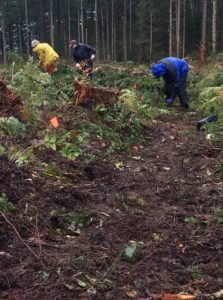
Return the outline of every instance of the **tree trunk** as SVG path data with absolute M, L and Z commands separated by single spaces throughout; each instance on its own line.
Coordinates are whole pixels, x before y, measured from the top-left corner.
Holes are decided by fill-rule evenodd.
M 30 54 L 30 50 L 29 35 L 29 31 L 28 16 L 28 7 L 27 0 L 25 0 L 25 14 L 26 30 L 26 40 L 27 52 L 28 56 Z
M 105 40 L 104 25 L 104 18 L 103 11 L 102 2 L 100 3 L 101 19 L 101 37 L 102 51 L 101 55 L 104 61 L 105 61 Z
M 53 0 L 50 0 L 50 38 L 52 47 L 54 47 L 54 30 L 53 15 Z
M 22 41 L 21 26 L 21 20 L 20 9 L 20 5 L 19 7 L 20 2 L 18 0 L 17 3 L 17 16 L 18 22 L 17 20 L 18 26 L 18 45 L 19 51 L 21 54 L 22 50 Z
M 68 7 L 67 5 L 68 9 L 67 13 L 69 14 L 67 14 L 68 20 L 68 39 L 70 43 L 71 39 L 71 21 L 70 6 L 70 0 L 66 0 L 68 1 Z
M 106 35 L 107 41 L 107 60 L 110 60 L 110 38 L 109 23 L 110 23 L 109 20 L 109 10 L 108 3 L 106 0 L 106 17 L 107 21 L 106 19 L 107 31 L 107 37 Z
M 181 25 L 181 0 L 177 0 L 176 5 L 177 3 L 177 8 L 176 6 L 177 11 L 176 26 L 176 37 L 177 47 L 176 51 L 177 53 L 177 57 L 181 56 L 180 55 L 180 41 Z
M 117 49 L 116 47 L 117 43 L 116 38 L 116 7 L 115 3 L 116 5 L 116 0 L 112 0 L 114 1 L 114 60 L 117 61 L 117 52 L 116 48 Z
M 114 0 L 112 0 L 112 33 L 111 42 L 112 46 L 111 44 L 112 52 L 112 60 L 114 60 L 114 39 L 115 41 L 114 34 Z
M 44 41 L 44 17 L 43 4 L 43 0 L 40 0 L 40 37 L 41 41 Z
M 84 43 L 84 17 L 83 4 L 83 0 L 81 0 L 81 42 Z
M 213 0 L 213 8 L 212 25 L 212 49 L 213 53 L 216 53 L 216 49 L 217 33 L 217 29 L 216 31 L 217 23 L 217 0 Z
M 205 48 L 206 44 L 206 30 L 207 14 L 207 0 L 203 0 L 202 11 L 202 22 L 201 37 L 201 43 Z
M 85 28 L 85 39 L 86 45 L 88 42 L 88 30 L 89 29 Z
M 172 6 L 173 0 L 170 0 L 169 7 L 169 56 L 172 56 L 173 44 L 173 38 L 172 34 L 173 30 L 173 11 Z
M 139 36 L 138 34 L 139 39 L 138 52 L 138 63 L 141 63 L 142 55 L 142 32 L 143 34 L 142 23 L 143 23 L 142 16 L 140 16 L 139 19 L 139 26 L 138 31 L 139 29 Z
M 95 32 L 96 36 L 95 34 L 96 38 L 96 47 L 98 55 L 97 54 L 98 60 L 100 60 L 100 56 L 99 43 L 99 28 L 98 24 L 99 26 L 98 21 L 98 0 L 95 0 Z
M 77 25 L 78 33 L 78 42 L 82 41 L 81 40 L 81 35 L 80 20 L 80 7 L 78 4 L 78 15 L 77 19 L 78 23 Z
M 150 62 L 152 61 L 152 57 L 153 41 L 153 11 L 151 11 L 150 14 L 150 43 L 149 56 L 149 60 Z
M 120 92 L 119 89 L 115 88 L 110 88 L 96 87 L 92 85 L 83 83 L 81 82 L 75 81 L 74 83 L 75 99 L 76 105 L 83 105 L 91 107 L 100 104 L 104 104 L 111 105 L 118 101 L 119 96 Z
M 127 0 L 124 0 L 124 4 L 123 19 L 123 56 L 125 63 L 127 60 Z
M 183 35 L 182 50 L 183 51 L 182 53 L 183 59 L 185 56 L 185 43 L 186 31 L 186 27 L 185 29 L 186 25 L 186 0 L 183 0 Z
M 6 39 L 5 22 L 5 16 L 4 1 L 1 1 L 1 29 L 2 33 L 3 49 L 3 60 L 5 66 L 7 64 L 6 49 Z
M 129 54 L 131 58 L 132 50 L 132 0 L 130 0 L 129 5 Z

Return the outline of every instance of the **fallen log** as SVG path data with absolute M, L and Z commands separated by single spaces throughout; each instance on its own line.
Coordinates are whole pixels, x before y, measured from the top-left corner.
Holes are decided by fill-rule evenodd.
M 20 96 L 15 95 L 6 85 L 6 84 L 2 78 L 0 78 L 0 117 L 6 117 L 13 116 L 23 121 L 27 118 L 25 118 L 24 109 L 24 105 L 20 97 Z
M 121 91 L 117 88 L 109 88 L 97 87 L 85 82 L 75 81 L 74 86 L 74 93 L 75 97 L 76 105 L 80 105 L 83 104 L 89 106 L 93 106 L 97 105 L 102 104 L 110 105 L 115 103 L 118 99 L 120 92 Z

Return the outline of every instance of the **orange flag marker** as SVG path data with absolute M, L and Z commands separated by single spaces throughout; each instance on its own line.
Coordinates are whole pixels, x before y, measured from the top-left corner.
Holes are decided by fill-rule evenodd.
M 56 116 L 54 117 L 50 120 L 50 124 L 55 128 L 56 128 L 60 125 L 59 124 L 57 117 Z

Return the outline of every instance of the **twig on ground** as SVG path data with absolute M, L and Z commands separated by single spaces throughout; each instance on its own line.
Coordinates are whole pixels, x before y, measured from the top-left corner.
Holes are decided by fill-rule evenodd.
M 199 146 L 197 147 L 205 148 L 209 150 L 214 150 L 223 151 L 223 148 L 221 147 L 212 147 L 214 146 L 211 147 L 209 146 L 196 143 L 193 143 L 194 146 Z
M 40 259 L 42 251 L 42 246 L 41 242 L 40 235 L 38 227 L 38 212 L 36 215 L 35 229 L 38 241 L 39 248 L 39 252 L 38 256 Z
M 32 254 L 43 266 L 43 262 L 42 261 L 38 256 L 29 246 L 22 238 L 21 236 L 15 227 L 8 219 L 5 214 L 1 211 L 0 212 L 1 215 L 7 223 L 11 226 L 14 231 L 16 235 L 22 243 Z

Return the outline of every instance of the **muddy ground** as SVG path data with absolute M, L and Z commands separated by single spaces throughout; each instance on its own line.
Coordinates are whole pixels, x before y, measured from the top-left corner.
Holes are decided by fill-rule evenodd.
M 4 157 L 0 157 L 0 192 L 6 194 L 20 211 L 15 213 L 6 213 L 7 220 L 13 223 L 22 238 L 22 242 L 10 224 L 0 215 L 0 299 L 55 299 L 151 299 L 152 293 L 177 293 L 181 292 L 193 294 L 218 292 L 223 286 L 223 244 L 222 225 L 223 221 L 222 208 L 222 172 L 219 165 L 222 161 L 222 149 L 205 139 L 205 132 L 196 132 L 196 114 L 188 112 L 176 112 L 178 113 L 159 117 L 156 123 L 144 129 L 145 144 L 134 146 L 130 155 L 123 154 L 112 158 L 104 158 L 103 149 L 99 150 L 97 160 L 89 164 L 80 159 L 72 162 L 58 156 L 52 151 L 41 153 L 42 161 L 47 165 L 54 162 L 63 173 L 53 176 L 36 166 L 24 168 L 18 168 Z M 53 214 L 58 209 L 64 209 L 63 213 L 74 212 L 86 219 L 74 228 L 69 227 L 63 217 Z M 134 262 L 125 261 L 121 253 L 132 240 L 139 242 L 140 251 Z

